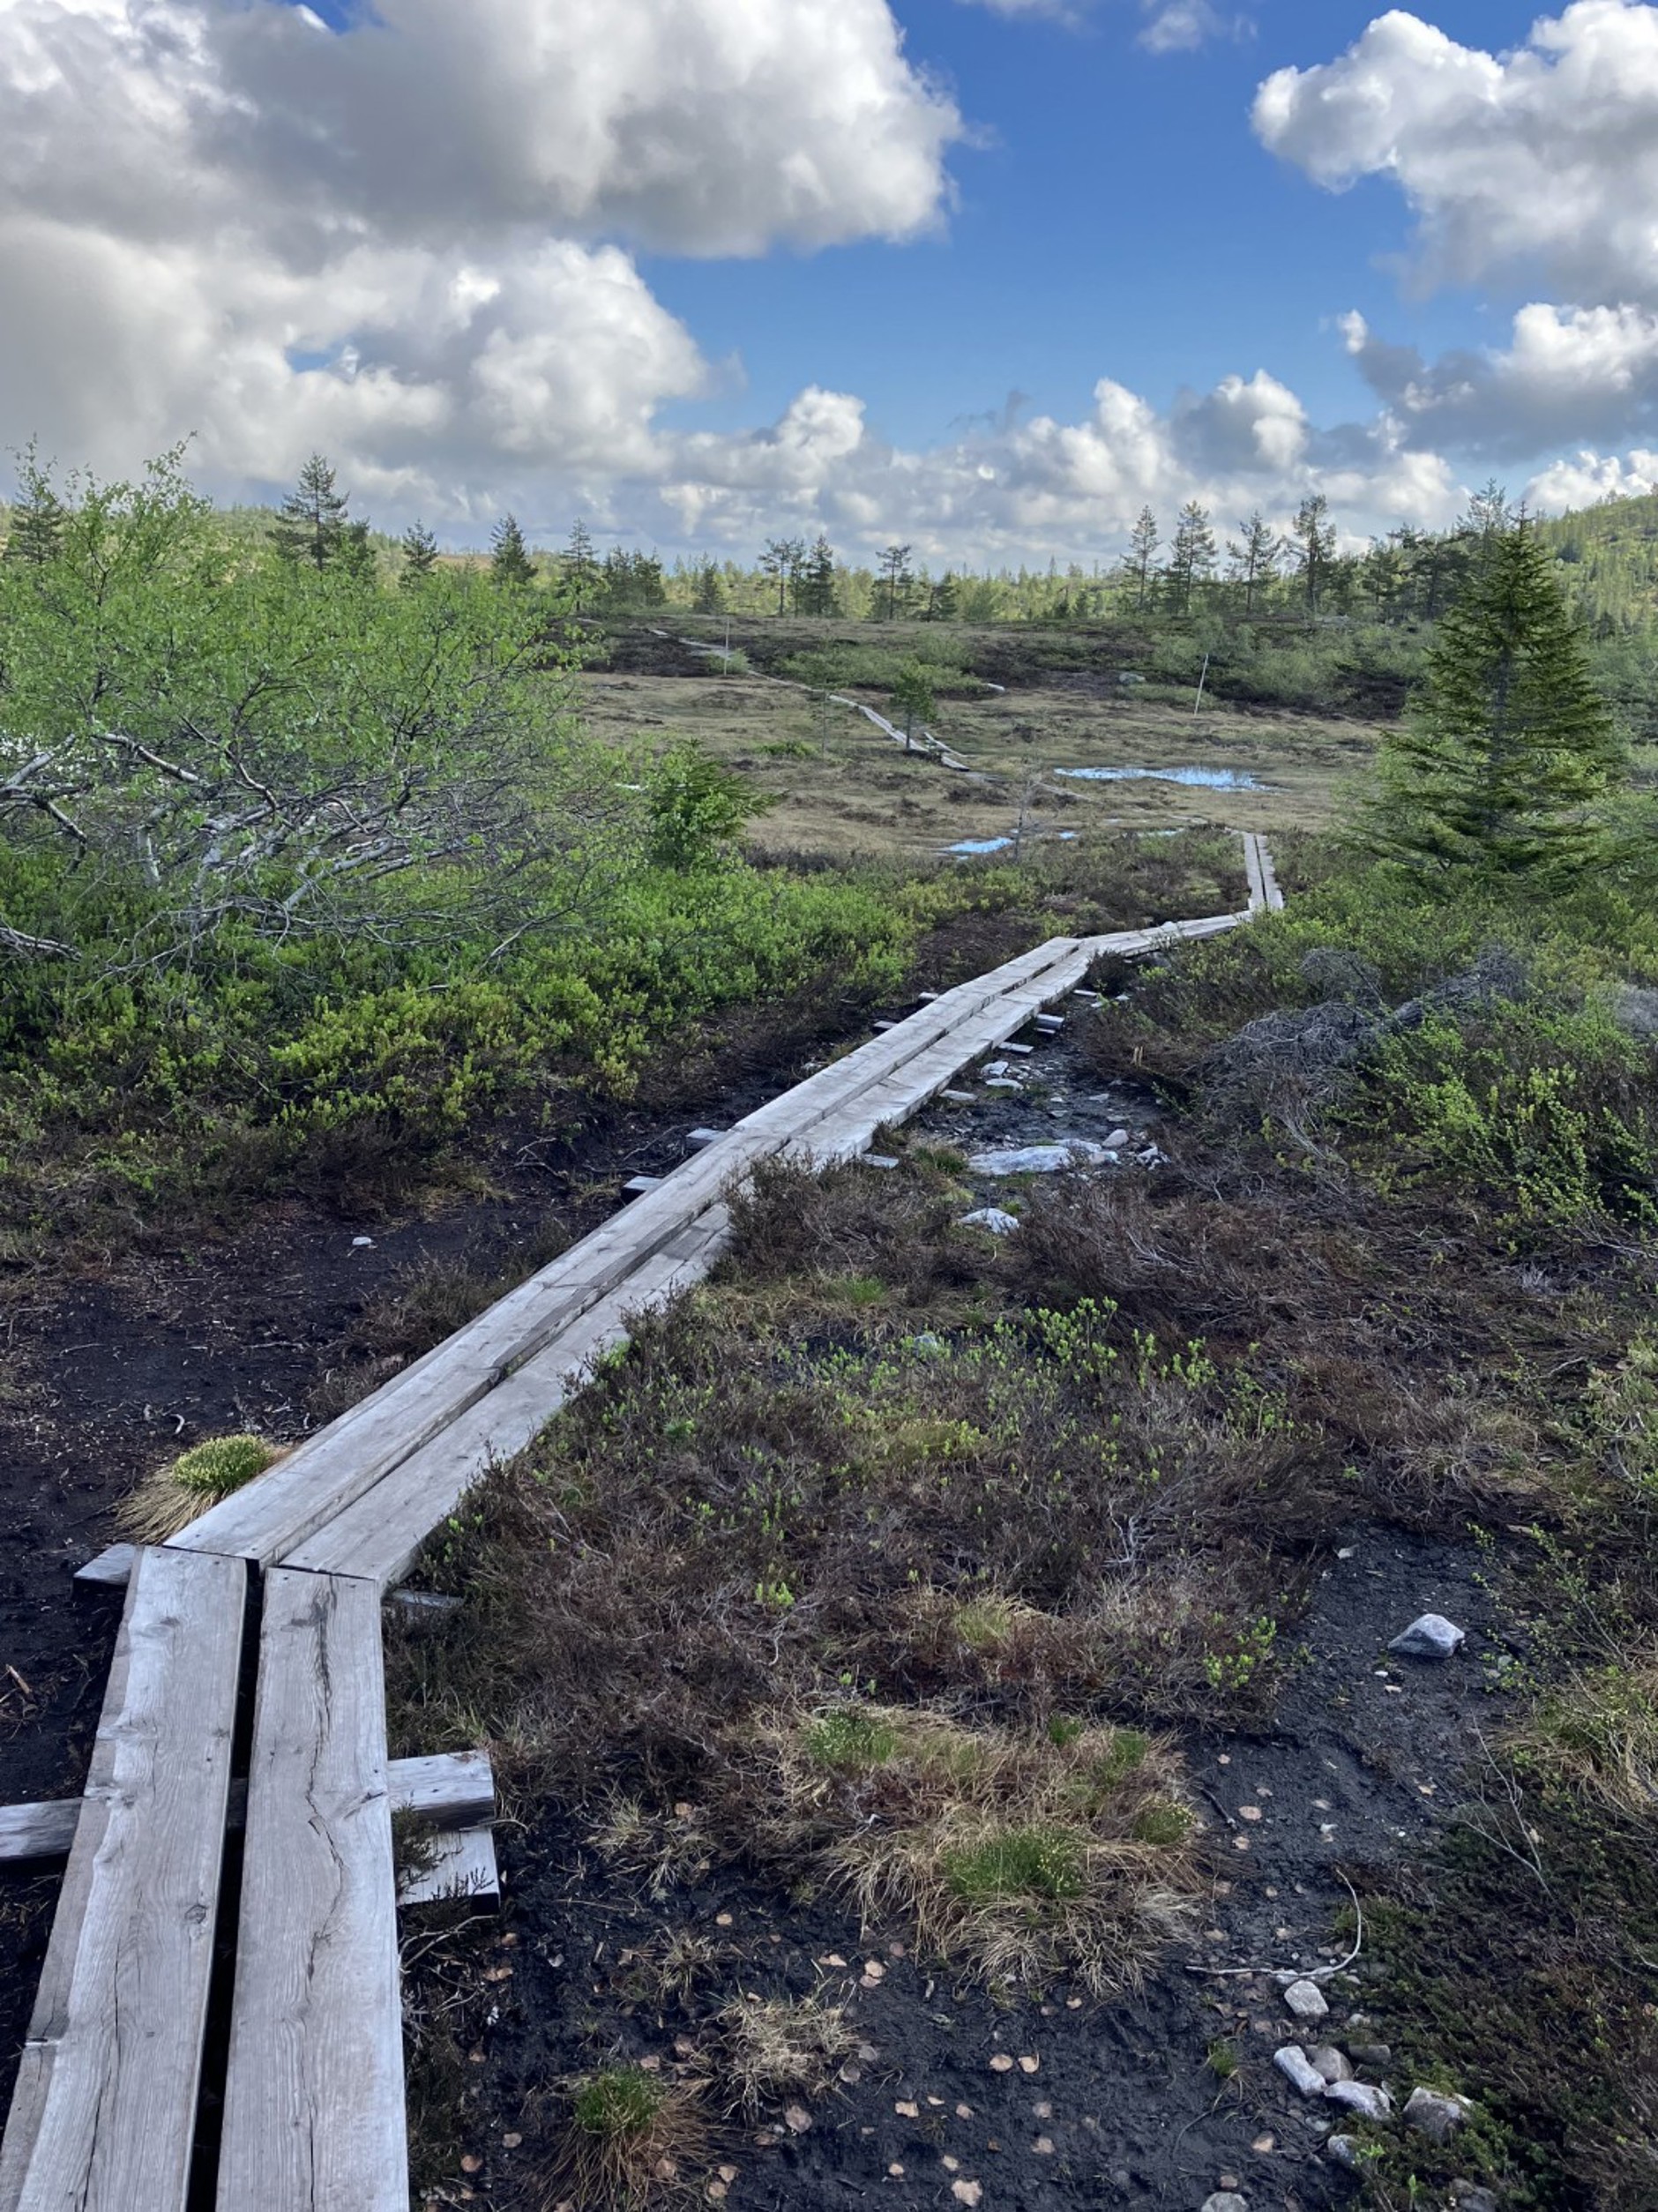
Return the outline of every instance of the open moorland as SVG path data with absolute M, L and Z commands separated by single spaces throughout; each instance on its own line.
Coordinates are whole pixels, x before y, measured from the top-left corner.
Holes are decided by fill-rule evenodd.
M 34 484 L 26 556 L 0 562 L 0 708 L 13 738 L 0 868 L 0 1794 L 10 1806 L 82 1792 L 123 1601 L 72 1578 L 112 1538 L 145 1544 L 134 1573 L 259 1564 L 266 1625 L 296 1580 L 367 1611 L 361 1665 L 318 1677 L 284 1761 L 260 1762 L 269 1658 L 234 1614 L 220 1682 L 223 1799 L 206 1902 L 184 1910 L 202 2026 L 174 2112 L 185 2200 L 206 2204 L 236 2133 L 237 2019 L 258 1978 L 319 1985 L 377 1911 L 385 1965 L 288 2033 L 374 2156 L 361 2212 L 410 2202 L 528 2212 L 982 2207 L 983 2212 L 1648 2212 L 1658 2201 L 1658 904 L 1639 691 L 1609 696 L 1534 534 L 1505 525 L 1468 541 L 1460 602 L 1431 639 L 1296 623 L 952 625 L 732 621 L 657 606 L 592 618 L 535 577 L 261 552 L 167 470 L 56 506 Z M 594 1269 L 691 1181 L 725 1244 L 707 1276 L 628 1316 L 500 1452 L 482 1446 L 382 1573 L 290 1560 L 338 1522 L 313 1511 L 290 1549 L 193 1547 L 212 1514 L 258 1510 L 347 1431 L 373 1457 L 383 1409 L 447 1372 L 454 1392 L 385 1482 L 532 1375 L 548 1336 L 467 1368 L 456 1338 L 550 1261 Z M 123 1869 L 78 1845 L 0 1867 L 11 2176 L 69 2012 L 113 2080 L 142 1977 L 80 2012 L 56 2005 L 65 1940 Z M 1064 990 L 929 1077 L 893 1120 L 856 1046 L 900 1050 L 949 990 L 1061 939 Z M 432 1867 L 431 1835 L 387 1799 L 390 1756 L 489 1755 L 499 1892 L 392 1902 Z M 812 1075 L 862 1124 L 843 1159 L 753 1148 L 728 1181 L 716 1135 Z M 313 1867 L 326 1937 L 262 1958 L 247 1913 L 307 1908 Z M 288 1857 L 259 1859 L 271 1775 L 298 1776 Z M 116 1957 L 180 1902 L 158 1883 L 126 1894 Z M 310 1752 L 359 1702 L 367 1748 L 339 1775 Z M 80 1830 L 146 1811 L 94 1765 Z M 895 720 L 907 689 L 924 751 L 908 751 L 831 691 Z M 1216 929 L 1101 950 L 1074 941 L 1176 920 Z M 362 2023 L 380 2022 L 383 2075 L 407 2095 L 365 2098 Z M 1268 903 L 1239 831 L 1267 832 L 1285 905 Z

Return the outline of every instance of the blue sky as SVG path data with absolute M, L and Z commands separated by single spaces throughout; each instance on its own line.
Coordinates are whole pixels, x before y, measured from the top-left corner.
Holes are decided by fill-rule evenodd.
M 1097 377 L 1109 374 L 1165 405 L 1181 386 L 1206 387 L 1228 372 L 1265 367 L 1293 385 L 1320 419 L 1367 411 L 1366 393 L 1331 324 L 1348 308 L 1432 352 L 1484 335 L 1488 295 L 1460 291 L 1411 301 L 1395 267 L 1410 224 L 1398 191 L 1375 179 L 1331 195 L 1274 159 L 1251 133 L 1249 113 L 1258 84 L 1274 68 L 1318 63 L 1348 45 L 1379 10 L 1340 0 L 1264 0 L 1253 35 L 1184 53 L 1147 54 L 1135 44 L 1140 19 L 1129 0 L 1102 0 L 1081 26 L 998 16 L 960 0 L 900 0 L 910 57 L 945 78 L 986 143 L 952 156 L 958 205 L 937 237 L 896 247 L 875 242 L 811 256 L 705 263 L 646 257 L 653 290 L 690 322 L 711 355 L 739 358 L 747 372 L 713 412 L 731 425 L 780 411 L 803 382 L 825 382 L 860 392 L 885 435 L 908 445 L 944 437 L 957 418 L 1001 407 L 1013 390 L 1067 419 L 1085 407 Z M 1430 19 L 1464 42 L 1501 49 L 1522 41 L 1535 9 L 1487 3 L 1432 7 Z
M 853 555 L 901 536 L 934 564 L 1112 557 L 1139 509 L 1201 499 L 1228 527 L 1256 505 L 1277 519 L 1322 491 L 1350 540 L 1408 521 L 1442 525 L 1490 473 L 1547 508 L 1658 486 L 1658 13 L 1649 0 L 1557 0 L 1553 16 L 1493 0 L 1420 0 L 1421 14 L 1320 1 L 1142 0 L 0 0 L 0 440 L 118 472 L 187 437 L 200 480 L 228 497 L 269 497 L 314 449 L 335 460 L 377 522 L 422 516 L 451 543 L 476 542 L 506 507 L 544 539 L 582 515 L 600 536 L 746 556 L 765 535 L 825 531 Z

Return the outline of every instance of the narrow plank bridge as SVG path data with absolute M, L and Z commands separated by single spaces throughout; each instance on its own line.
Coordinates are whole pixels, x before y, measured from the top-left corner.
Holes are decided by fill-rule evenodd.
M 426 1539 L 489 1466 L 527 1445 L 639 1314 L 705 1276 L 728 1241 L 727 1191 L 767 1157 L 849 1160 L 1079 986 L 1100 954 L 1137 957 L 1228 930 L 1281 901 L 1264 841 L 1245 839 L 1249 912 L 1045 945 L 939 998 L 723 1132 L 606 1224 L 170 1542 L 125 1559 L 126 1603 L 83 1797 L 0 1812 L 0 1857 L 67 1856 L 66 1872 L 0 2156 L 0 2212 L 175 2212 L 212 2201 L 220 2212 L 406 2212 L 408 2203 L 392 1812 L 409 1806 L 447 1829 L 478 1834 L 494 1803 L 482 1759 L 388 1760 L 380 1609 Z M 210 2011 L 229 2020 L 227 2070 L 218 2128 L 202 2126 L 203 2053 Z M 250 1668 L 254 1688 L 250 1734 L 238 1715 Z M 239 1889 L 227 1840 L 241 1830 Z M 234 1969 L 218 1935 L 235 1924 Z

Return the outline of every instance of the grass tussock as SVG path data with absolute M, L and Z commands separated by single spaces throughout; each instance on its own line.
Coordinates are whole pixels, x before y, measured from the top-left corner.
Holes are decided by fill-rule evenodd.
M 1042 1983 L 1071 1972 L 1097 1994 L 1136 1983 L 1161 1947 L 1187 1925 L 1198 1884 L 1194 1820 L 1171 1745 L 1134 1731 L 1090 1726 L 986 1730 L 927 1709 L 839 1705 L 811 1715 L 771 1715 L 759 1724 L 767 1769 L 776 1777 L 777 1808 L 766 1821 L 766 1840 L 795 1853 L 808 1844 L 820 1850 L 831 1879 L 852 1896 L 865 1924 L 902 1919 L 937 1955 L 999 1983 Z
M 204 1440 L 145 1479 L 117 1510 L 116 1520 L 122 1533 L 140 1544 L 163 1544 L 198 1518 L 285 1457 L 285 1449 L 255 1435 L 240 1434 Z
M 1545 1783 L 1562 1787 L 1632 1824 L 1658 1825 L 1658 1651 L 1648 1648 L 1602 1666 L 1580 1670 L 1543 1696 L 1525 1725 L 1513 1737 L 1509 1749 L 1521 1768 Z
M 724 2009 L 716 2021 L 721 2036 L 721 2074 L 734 2107 L 750 2119 L 789 2099 L 810 2100 L 828 2093 L 839 2068 L 856 2047 L 859 2038 L 842 2006 L 825 2004 L 816 1998 L 766 1999 L 746 1994 Z
M 667 2080 L 637 2065 L 615 2064 L 576 2078 L 565 2085 L 567 2115 L 559 2150 L 541 2199 L 541 2212 L 571 2201 L 585 2212 L 634 2212 L 634 2208 L 686 2200 L 696 2193 L 713 2138 L 700 2083 Z

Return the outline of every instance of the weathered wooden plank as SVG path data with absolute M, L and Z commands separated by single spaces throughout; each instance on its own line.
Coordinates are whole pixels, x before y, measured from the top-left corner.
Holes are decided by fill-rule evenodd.
M 143 1550 L 135 1566 L 82 1804 L 28 2034 L 29 2058 L 14 2099 L 0 2167 L 0 2208 L 13 2212 L 172 2212 L 186 2201 L 223 1843 L 247 1578 L 242 1561 Z
M 138 1547 L 131 1543 L 121 1543 L 108 1547 L 77 1570 L 74 1578 L 77 1584 L 91 1588 L 124 1588 L 129 1581 Z
M 11 1805 L 0 1809 L 0 1864 L 55 1859 L 67 1857 L 75 1837 L 83 1800 L 71 1798 Z
M 625 1282 L 677 1232 L 713 1203 L 731 1178 L 937 1046 L 957 1027 L 1002 1008 L 1008 1035 L 1027 1015 L 1027 988 L 1110 946 L 1143 950 L 1173 931 L 1128 932 L 1093 940 L 1057 939 L 941 997 L 887 1035 L 854 1051 L 748 1117 L 605 1225 L 299 1448 L 276 1468 L 199 1519 L 173 1542 L 182 1548 L 234 1551 L 261 1562 L 289 1558 L 344 1507 L 355 1503 L 525 1364 L 591 1306 Z
M 718 1207 L 679 1234 L 623 1287 L 598 1304 L 482 1403 L 295 1549 L 285 1564 L 317 1572 L 356 1574 L 384 1587 L 407 1571 L 430 1533 L 495 1461 L 509 1458 L 529 1445 L 589 1375 L 595 1359 L 627 1339 L 630 1317 L 665 1304 L 707 1274 L 729 1236 L 728 1216 Z
M 491 1819 L 495 1810 L 495 1788 L 489 1752 L 481 1750 L 466 1752 L 437 1754 L 391 1761 L 387 1772 L 392 1812 L 409 1812 L 429 1824 L 459 1830 Z M 0 1809 L 0 1863 L 49 1861 L 67 1857 L 74 1841 L 83 1800 L 75 1798 L 18 1805 Z M 227 1827 L 234 1833 L 245 1823 L 246 1785 L 233 1781 L 227 1803 Z
M 1258 836 L 1256 842 L 1263 898 L 1266 910 L 1275 912 L 1283 910 L 1284 898 L 1276 878 L 1275 867 L 1265 836 Z
M 492 1901 L 499 1896 L 499 1879 L 492 1829 L 484 1824 L 467 1828 L 444 1831 L 429 1838 L 429 1848 L 418 1865 L 405 1870 L 399 1879 L 397 1902 L 400 1907 L 467 1898 Z
M 373 1584 L 274 1568 L 265 1577 L 238 1941 L 217 2200 L 222 2212 L 407 2212 L 408 2200 L 399 1974 L 378 1590 Z

